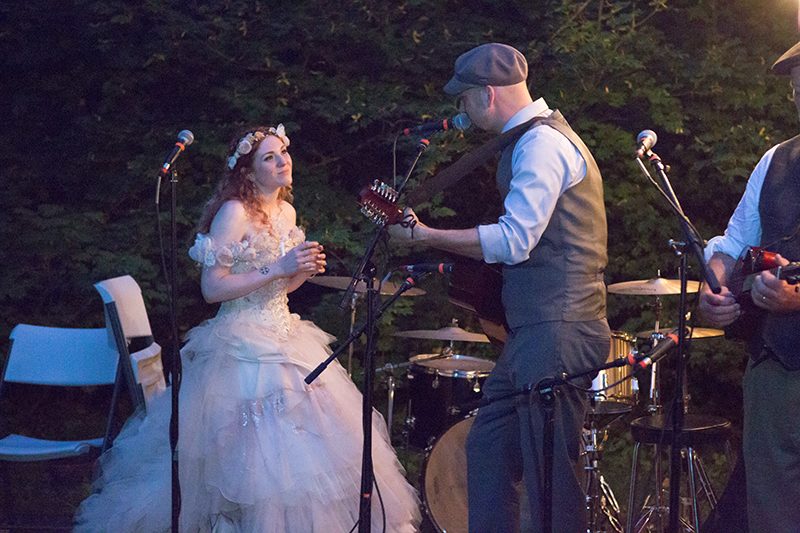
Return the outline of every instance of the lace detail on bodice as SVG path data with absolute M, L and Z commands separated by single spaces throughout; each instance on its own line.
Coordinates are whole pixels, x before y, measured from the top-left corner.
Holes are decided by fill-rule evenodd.
M 245 273 L 276 262 L 280 257 L 305 240 L 304 232 L 295 225 L 285 231 L 274 233 L 264 230 L 247 237 L 241 241 L 220 246 L 208 234 L 197 234 L 195 242 L 189 251 L 190 257 L 203 266 L 210 267 L 218 264 L 229 267 L 232 273 Z M 255 314 L 264 321 L 264 325 L 273 330 L 279 338 L 285 339 L 289 335 L 294 318 L 289 311 L 287 289 L 290 278 L 279 278 L 242 297 L 223 302 L 216 316 L 233 315 L 244 313 L 250 315 Z

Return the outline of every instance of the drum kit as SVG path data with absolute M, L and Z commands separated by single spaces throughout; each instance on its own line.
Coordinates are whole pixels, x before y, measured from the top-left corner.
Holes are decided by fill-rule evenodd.
M 395 337 L 441 342 L 446 344 L 439 352 L 414 355 L 404 362 L 384 365 L 375 371 L 384 375 L 387 388 L 387 425 L 392 429 L 395 396 L 398 385 L 395 370 L 403 369 L 408 393 L 408 409 L 402 428 L 406 444 L 424 454 L 420 485 L 425 512 L 438 532 L 467 531 L 467 510 L 466 439 L 481 400 L 483 384 L 495 366 L 492 360 L 463 354 L 456 350 L 456 343 L 490 343 L 487 335 L 463 330 L 454 318 L 447 327 L 394 332 Z M 603 445 L 613 421 L 631 412 L 639 401 L 639 384 L 628 368 L 612 368 L 600 372 L 593 381 L 583 439 L 583 455 L 585 463 L 589 533 L 611 531 L 623 533 L 621 511 L 611 488 L 602 475 L 599 468 Z M 656 345 L 664 337 L 659 318 L 662 307 L 661 297 L 680 294 L 680 281 L 660 277 L 612 284 L 607 289 L 611 294 L 654 297 L 656 318 L 654 329 L 631 334 L 619 331 L 612 332 L 608 362 L 633 352 L 638 344 Z M 657 364 L 650 366 L 650 383 L 646 411 L 656 415 L 661 409 Z M 350 277 L 318 276 L 309 281 L 322 286 L 344 290 L 350 281 Z M 702 339 L 722 336 L 724 331 L 705 328 L 693 328 L 691 339 Z M 351 330 L 354 326 L 356 300 L 366 290 L 357 288 L 351 307 Z M 397 288 L 384 282 L 380 294 L 392 294 Z M 698 293 L 699 283 L 689 281 L 688 292 Z M 404 295 L 415 296 L 426 294 L 423 289 L 412 289 Z M 348 357 L 348 373 L 350 369 L 351 351 Z

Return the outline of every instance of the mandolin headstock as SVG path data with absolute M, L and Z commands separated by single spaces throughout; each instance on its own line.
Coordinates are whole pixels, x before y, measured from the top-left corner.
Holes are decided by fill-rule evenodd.
M 361 207 L 361 212 L 366 216 L 374 223 L 381 226 L 395 224 L 401 221 L 403 217 L 403 210 L 397 205 L 398 197 L 398 193 L 391 187 L 377 179 L 372 184 L 363 188 L 359 194 L 359 204 Z

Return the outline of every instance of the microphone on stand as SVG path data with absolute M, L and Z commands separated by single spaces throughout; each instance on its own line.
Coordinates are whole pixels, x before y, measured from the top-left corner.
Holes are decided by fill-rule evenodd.
M 679 339 L 677 334 L 677 330 L 674 330 L 661 339 L 656 346 L 646 353 L 635 356 L 634 361 L 630 363 L 637 368 L 636 370 L 646 368 L 657 362 L 665 356 L 672 348 L 678 344 Z
M 437 272 L 441 274 L 452 273 L 454 269 L 454 263 L 420 263 L 416 264 L 403 265 L 398 268 L 410 273 L 418 273 Z
M 642 130 L 637 136 L 636 140 L 637 144 L 636 155 L 640 159 L 646 156 L 657 143 L 657 136 L 655 132 L 651 130 Z
M 178 138 L 172 150 L 165 160 L 164 163 L 159 171 L 159 176 L 166 176 L 169 172 L 172 166 L 181 153 L 187 146 L 191 145 L 194 140 L 194 136 L 192 132 L 188 130 L 183 130 L 178 133 Z
M 459 131 L 463 131 L 467 129 L 471 126 L 471 121 L 469 117 L 466 113 L 462 112 L 452 117 L 434 121 L 425 122 L 413 127 L 402 129 L 402 135 L 407 136 L 414 134 L 429 134 L 454 129 Z

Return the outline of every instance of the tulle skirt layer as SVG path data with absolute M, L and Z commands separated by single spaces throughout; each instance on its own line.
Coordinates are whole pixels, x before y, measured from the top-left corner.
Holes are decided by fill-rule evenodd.
M 327 346 L 332 338 L 311 323 L 292 317 L 288 335 L 277 336 L 259 320 L 240 315 L 218 316 L 191 331 L 182 353 L 184 368 L 181 401 L 179 457 L 182 498 L 181 531 L 233 531 L 285 533 L 348 532 L 358 518 L 361 460 L 361 395 L 339 363 L 334 363 L 309 387 L 302 378 L 330 353 Z M 79 531 L 167 531 L 170 525 L 169 393 L 153 402 L 146 418 L 130 420 L 109 451 L 101 458 L 97 491 L 82 504 L 76 519 Z M 388 531 L 414 531 L 420 519 L 416 493 L 406 481 L 389 441 L 384 420 L 373 411 L 373 455 L 375 476 L 384 504 Z M 372 512 L 373 531 L 382 530 L 383 511 L 374 493 Z

